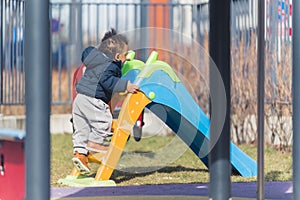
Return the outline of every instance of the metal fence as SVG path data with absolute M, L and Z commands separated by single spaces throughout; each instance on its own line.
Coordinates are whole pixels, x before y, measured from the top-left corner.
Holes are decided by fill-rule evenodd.
M 193 1 L 185 0 L 175 0 L 168 3 L 151 3 L 146 0 L 140 0 L 105 2 L 78 0 L 74 0 L 66 2 L 51 1 L 51 33 L 52 61 L 51 66 L 40 66 L 52 68 L 52 104 L 71 104 L 71 83 L 73 70 L 80 64 L 81 51 L 88 45 L 95 45 L 99 43 L 102 34 L 112 26 L 121 32 L 144 27 L 158 27 L 171 29 L 185 34 L 206 48 L 208 39 L 209 25 L 209 2 L 204 0 Z M 1 62 L 0 69 L 0 104 L 23 104 L 25 91 L 23 51 L 25 0 L 7 0 L 0 3 L 1 30 L 0 45 L 0 58 Z M 285 54 L 291 46 L 291 7 L 291 0 L 266 0 L 266 49 L 271 52 L 272 57 L 267 57 L 266 63 L 271 66 L 266 70 L 276 79 L 276 68 L 283 63 L 288 64 L 287 69 L 292 66 Z M 257 6 L 256 0 L 232 0 L 231 10 L 232 60 L 233 66 L 249 69 L 249 54 L 256 42 Z M 243 51 L 233 51 L 243 46 Z
M 1 35 L 0 40 L 0 63 L 1 61 L 0 70 L 0 104 L 9 104 L 24 103 L 25 86 L 25 82 L 23 56 L 23 49 L 24 27 L 24 17 L 25 0 L 16 0 L 14 1 L 1 1 L 0 4 Z

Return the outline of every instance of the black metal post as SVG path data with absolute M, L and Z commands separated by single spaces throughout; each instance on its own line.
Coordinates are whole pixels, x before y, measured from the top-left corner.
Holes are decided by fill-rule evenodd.
M 258 81 L 257 85 L 258 101 L 257 107 L 258 117 L 258 138 L 257 155 L 258 165 L 257 194 L 257 199 L 262 200 L 264 199 L 264 87 L 264 80 L 265 72 L 264 68 L 265 44 L 264 34 L 265 18 L 265 1 L 259 1 L 258 8 L 258 50 L 257 54 L 258 64 Z
M 293 78 L 292 82 L 293 86 L 293 139 L 293 192 L 294 198 L 292 199 L 299 200 L 300 198 L 300 190 L 299 192 L 300 184 L 300 143 L 299 145 L 300 137 L 300 108 L 299 104 L 300 100 L 300 67 L 299 69 L 300 63 L 300 7 L 300 3 L 298 0 L 294 0 L 293 3 L 293 32 L 293 69 L 292 74 Z
M 223 200 L 231 198 L 231 182 L 230 178 L 231 174 L 230 153 L 230 0 L 210 0 L 210 24 L 209 47 L 210 55 L 217 67 L 223 80 L 223 84 L 216 78 L 216 74 L 210 66 L 210 90 L 217 94 L 217 98 L 214 97 L 212 107 L 216 106 L 218 110 L 225 109 L 218 105 L 223 105 L 224 100 L 223 97 L 219 91 L 221 89 L 221 85 L 224 84 L 226 96 L 226 112 L 224 125 L 220 136 L 216 134 L 217 124 L 211 124 L 210 131 L 210 136 L 211 144 L 216 144 L 210 148 L 212 148 L 209 159 L 210 179 L 210 183 L 209 194 L 211 199 L 216 200 Z M 216 122 L 221 121 L 220 116 L 214 116 Z
M 25 52 L 25 86 L 26 92 L 25 96 L 26 108 L 26 130 L 25 149 L 26 171 L 26 200 L 35 200 L 50 199 L 50 194 L 49 190 L 50 186 L 50 136 L 49 125 L 50 103 L 50 75 L 49 71 L 50 63 L 50 31 L 49 8 L 49 0 L 26 0 L 25 5 Z

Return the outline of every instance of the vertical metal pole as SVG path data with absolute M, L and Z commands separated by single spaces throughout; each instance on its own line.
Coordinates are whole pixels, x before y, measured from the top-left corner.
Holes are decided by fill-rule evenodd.
M 210 183 L 209 194 L 211 199 L 216 200 L 223 200 L 231 198 L 231 182 L 230 178 L 231 174 L 230 153 L 230 0 L 210 0 L 210 24 L 209 47 L 210 55 L 218 68 L 224 83 L 219 83 L 215 77 L 215 73 L 210 69 L 210 91 L 219 91 L 221 84 L 224 84 L 226 96 L 226 116 L 223 129 L 218 139 L 218 134 L 215 134 L 215 126 L 211 124 L 210 131 L 210 137 L 212 144 L 215 144 L 211 151 L 209 160 L 210 176 Z M 213 100 L 219 102 L 224 101 L 224 100 L 220 92 L 218 92 L 221 98 Z M 225 109 L 223 108 L 218 108 L 219 103 L 215 103 L 211 106 L 217 106 L 217 109 Z M 217 121 L 221 121 L 220 116 L 214 116 Z
M 25 84 L 26 92 L 25 96 L 26 108 L 26 134 L 25 147 L 26 169 L 26 200 L 33 200 L 50 199 L 50 194 L 49 190 L 50 184 L 50 136 L 49 125 L 50 103 L 50 75 L 49 71 L 50 63 L 50 31 L 49 8 L 49 0 L 39 1 L 41 0 L 27 0 L 25 3 L 25 58 Z
M 1 24 L 0 29 L 1 33 L 2 33 L 0 37 L 0 105 L 2 104 L 3 96 L 3 64 L 4 66 L 3 59 L 3 35 L 4 31 L 3 28 L 4 30 L 3 16 L 4 8 L 3 1 L 1 1 L 0 4 L 0 21 L 1 19 L 0 24 Z
M 257 86 L 258 100 L 257 110 L 258 116 L 258 141 L 257 154 L 258 166 L 258 170 L 257 199 L 262 200 L 264 199 L 264 87 L 264 80 L 265 72 L 264 68 L 265 44 L 264 34 L 265 20 L 265 0 L 262 0 L 258 2 L 258 50 L 257 54 L 258 64 L 258 82 Z
M 76 65 L 74 66 L 79 66 L 81 62 L 80 60 L 83 47 L 82 26 L 82 1 L 80 0 L 72 0 L 70 7 L 71 7 L 70 12 L 70 19 L 69 17 L 70 23 L 70 30 L 69 35 L 72 45 L 74 45 L 74 48 L 71 53 L 72 57 L 71 59 L 72 61 L 71 66 Z
M 78 29 L 74 31 L 77 31 L 78 33 L 77 39 L 78 43 L 78 47 L 77 54 L 75 55 L 79 55 L 77 57 L 78 60 L 76 60 L 76 66 L 79 66 L 81 62 L 79 58 L 81 58 L 81 54 L 83 50 L 83 36 L 82 19 L 82 0 L 80 0 L 78 1 L 78 5 L 77 22 L 77 27 Z
M 174 14 L 172 13 L 174 13 L 173 9 L 174 11 L 174 6 L 172 2 L 172 0 L 169 0 L 168 4 L 169 2 L 169 21 L 168 19 L 169 23 L 169 24 L 167 28 L 170 28 L 168 29 L 173 30 L 174 24 L 173 19 L 174 21 Z
M 299 57 L 300 51 L 300 4 L 299 0 L 295 0 L 291 3 L 293 3 L 293 14 L 292 18 L 293 36 L 293 69 L 292 74 L 293 78 L 292 82 L 293 86 L 293 139 L 293 191 L 294 198 L 292 199 L 299 200 L 300 198 L 300 189 L 299 191 L 300 185 L 300 143 L 299 145 L 300 137 L 300 108 L 299 104 L 300 100 L 300 67 L 299 69 L 300 63 L 300 55 Z
M 149 35 L 152 34 L 156 34 L 154 33 L 147 33 L 144 28 L 148 27 L 149 25 L 149 11 L 150 7 L 149 0 L 141 0 L 141 8 L 140 12 L 141 18 L 141 22 L 140 20 L 141 26 L 140 24 L 141 29 L 140 33 L 142 38 L 141 42 L 143 47 L 147 46 L 148 43 L 149 45 Z M 148 56 L 149 50 L 147 49 L 141 49 L 140 55 L 140 59 L 144 61 L 146 61 L 146 60 Z

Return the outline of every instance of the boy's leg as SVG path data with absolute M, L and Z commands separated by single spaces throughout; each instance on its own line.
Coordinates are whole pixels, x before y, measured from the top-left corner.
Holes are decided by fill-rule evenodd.
M 73 110 L 72 113 L 74 129 L 73 138 L 74 157 L 72 159 L 74 165 L 80 173 L 84 174 L 89 173 L 90 173 L 90 170 L 88 166 L 88 161 L 87 154 L 88 156 L 88 151 L 86 148 L 87 143 L 88 139 L 88 134 L 91 132 L 90 127 L 85 117 L 85 111 L 86 113 L 85 108 L 87 103 L 86 98 L 84 95 L 79 94 L 75 99 L 73 106 Z
M 87 151 L 86 147 L 88 140 L 89 134 L 91 131 L 89 123 L 88 125 L 88 121 L 86 118 L 87 109 L 85 108 L 88 103 L 85 98 L 86 98 L 84 95 L 78 94 L 75 99 L 74 101 L 72 113 L 73 123 L 74 127 L 74 131 L 72 139 L 73 139 L 73 143 L 74 153 L 77 151 L 78 153 L 87 155 L 88 153 L 88 149 Z
M 89 120 L 91 128 L 91 132 L 89 135 L 87 147 L 89 150 L 99 152 L 103 152 L 107 151 L 109 144 L 109 142 L 107 142 L 107 137 L 111 135 L 112 115 L 110 111 L 110 106 L 105 103 L 101 100 L 99 99 L 95 101 L 95 106 L 94 115 L 90 115 L 93 116 Z

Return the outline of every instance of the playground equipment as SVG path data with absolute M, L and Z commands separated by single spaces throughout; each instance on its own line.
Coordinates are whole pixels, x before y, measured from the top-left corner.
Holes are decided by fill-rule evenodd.
M 0 199 L 11 200 L 19 200 L 24 199 L 25 193 L 25 172 L 24 147 L 25 131 L 12 129 L 6 129 L 0 128 Z
M 210 120 L 196 103 L 183 84 L 172 69 L 167 63 L 158 60 L 158 53 L 153 51 L 150 55 L 146 63 L 134 59 L 135 54 L 132 52 L 128 55 L 130 60 L 125 63 L 122 69 L 123 78 L 129 80 L 134 83 L 139 85 L 140 91 L 135 94 L 128 94 L 124 100 L 117 120 L 114 121 L 112 129 L 114 131 L 108 152 L 103 159 L 99 158 L 96 162 L 100 164 L 95 178 L 82 178 L 75 168 L 69 177 L 65 179 L 60 179 L 59 182 L 66 185 L 79 186 L 111 185 L 115 184 L 109 180 L 121 156 L 134 125 L 143 111 L 145 107 L 149 108 L 152 112 L 164 121 L 189 147 L 208 168 L 209 138 L 209 132 Z M 231 158 L 232 169 L 244 177 L 257 176 L 256 162 L 242 151 L 235 145 L 231 142 L 230 146 L 231 150 L 230 154 Z M 154 105 L 162 109 L 150 109 Z M 161 110 L 165 110 L 164 116 L 162 116 Z

